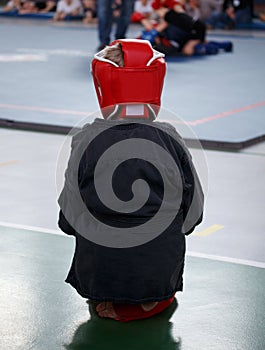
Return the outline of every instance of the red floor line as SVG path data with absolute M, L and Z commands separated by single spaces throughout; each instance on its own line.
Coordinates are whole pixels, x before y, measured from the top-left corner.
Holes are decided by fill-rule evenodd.
M 188 122 L 189 125 L 197 125 L 212 121 L 218 119 L 230 116 L 244 111 L 250 110 L 255 108 L 260 107 L 265 105 L 265 101 L 261 101 L 254 104 L 252 104 L 235 109 L 228 111 L 223 112 L 212 116 L 200 119 L 193 121 Z

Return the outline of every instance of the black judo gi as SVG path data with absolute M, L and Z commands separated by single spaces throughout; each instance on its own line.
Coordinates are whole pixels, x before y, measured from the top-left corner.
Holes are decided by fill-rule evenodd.
M 66 174 L 65 184 L 59 199 L 59 204 L 62 210 L 62 202 L 67 203 L 68 213 L 75 210 L 72 204 L 71 182 L 72 174 L 78 170 L 78 185 L 81 196 L 88 210 L 99 220 L 103 221 L 109 225 L 121 228 L 132 227 L 146 222 L 156 214 L 160 207 L 163 200 L 163 182 L 159 173 L 152 164 L 140 159 L 130 159 L 122 164 L 113 176 L 113 187 L 117 197 L 124 201 L 129 200 L 132 194 L 131 186 L 135 179 L 144 179 L 150 187 L 150 194 L 148 200 L 142 208 L 132 213 L 118 213 L 105 206 L 99 199 L 95 190 L 93 175 L 95 167 L 99 158 L 111 145 L 120 141 L 132 138 L 146 139 L 152 141 L 162 147 L 172 156 L 180 172 L 178 174 L 172 169 L 167 169 L 169 176 L 180 176 L 183 187 L 182 199 L 180 208 L 176 211 L 174 219 L 168 227 L 159 235 L 146 243 L 131 247 L 119 248 L 103 246 L 92 241 L 81 235 L 74 228 L 79 216 L 73 218 L 70 225 L 66 214 L 61 210 L 59 216 L 59 227 L 67 234 L 75 236 L 76 246 L 73 261 L 66 282 L 71 284 L 81 296 L 97 301 L 108 301 L 128 303 L 139 303 L 151 301 L 160 301 L 170 298 L 176 291 L 182 291 L 183 285 L 183 273 L 185 253 L 185 235 L 191 233 L 202 220 L 203 200 L 203 192 L 189 153 L 180 136 L 172 126 L 165 123 L 151 122 L 142 124 L 132 120 L 124 122 L 96 119 L 92 124 L 88 124 L 72 139 L 72 152 L 70 157 Z M 93 137 L 95 129 L 103 131 L 89 145 L 83 154 L 78 169 L 72 169 L 71 158 L 75 150 L 86 138 Z M 186 217 L 195 194 L 196 194 L 196 204 L 199 214 L 195 222 L 191 223 L 187 232 L 183 232 L 183 223 Z M 156 159 L 156 161 L 163 164 L 163 159 Z

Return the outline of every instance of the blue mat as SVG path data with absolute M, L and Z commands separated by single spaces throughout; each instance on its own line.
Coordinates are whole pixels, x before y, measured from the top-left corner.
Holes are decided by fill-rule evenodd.
M 0 126 L 54 132 L 66 132 L 91 113 L 98 110 L 98 106 L 90 72 L 90 64 L 98 44 L 97 26 L 84 30 L 83 26 L 72 28 L 66 22 L 59 27 L 48 22 L 41 25 L 33 21 L 28 24 L 15 20 L 0 22 L 0 28 L 7 34 L 0 37 L 1 78 L 0 99 Z M 178 129 L 177 115 L 186 122 L 206 147 L 238 149 L 263 139 L 265 134 L 265 109 L 264 80 L 265 34 L 252 32 L 247 37 L 238 31 L 231 31 L 234 45 L 234 52 L 196 58 L 180 58 L 174 62 L 168 60 L 164 91 L 162 97 L 162 107 L 174 113 L 164 113 L 163 118 L 169 121 Z M 127 37 L 136 38 L 140 27 L 131 25 Z M 230 36 L 224 32 L 221 40 L 229 40 Z M 217 35 L 211 35 L 211 40 L 220 40 Z M 90 121 L 94 119 L 91 114 Z

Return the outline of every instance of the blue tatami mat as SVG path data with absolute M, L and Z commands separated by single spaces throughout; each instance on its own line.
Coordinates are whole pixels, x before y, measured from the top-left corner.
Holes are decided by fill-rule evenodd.
M 0 72 L 2 81 L 0 99 L 0 126 L 42 130 L 60 132 L 65 132 L 86 117 L 88 122 L 93 120 L 91 113 L 99 110 L 90 73 L 90 64 L 98 44 L 97 28 L 93 26 L 72 25 L 64 23 L 54 24 L 43 21 L 18 21 L 6 19 L 0 21 L 0 28 L 7 34 L 0 37 Z M 232 40 L 234 45 L 234 53 L 221 52 L 217 55 L 200 58 L 188 58 L 173 62 L 169 61 L 162 100 L 163 112 L 160 117 L 179 127 L 179 118 L 185 121 L 197 138 L 204 141 L 206 145 L 220 147 L 242 148 L 250 142 L 262 139 L 265 134 L 265 88 L 264 80 L 265 32 L 241 31 L 221 34 L 211 32 L 208 36 L 208 40 Z M 137 38 L 141 28 L 135 24 L 129 28 L 128 37 Z

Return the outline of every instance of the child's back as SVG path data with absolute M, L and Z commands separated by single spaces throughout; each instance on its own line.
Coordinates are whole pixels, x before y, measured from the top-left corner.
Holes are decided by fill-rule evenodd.
M 140 101 L 136 104 L 119 104 L 118 110 L 108 105 L 102 115 L 114 115 L 114 120 L 96 119 L 91 125 L 87 125 L 73 138 L 72 151 L 67 170 L 65 185 L 59 200 L 61 209 L 59 225 L 63 231 L 76 236 L 76 249 L 72 265 L 66 281 L 72 285 L 83 297 L 99 302 L 134 304 L 172 301 L 175 293 L 182 290 L 183 284 L 182 280 L 185 252 L 185 234 L 190 234 L 202 218 L 202 209 L 203 195 L 196 172 L 193 167 L 190 155 L 181 138 L 170 124 L 153 122 L 148 116 L 149 111 L 153 117 L 158 112 L 159 106 L 153 108 Z M 196 207 L 196 216 L 187 217 L 191 206 Z M 104 90 L 102 82 L 99 87 Z

